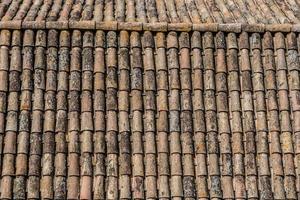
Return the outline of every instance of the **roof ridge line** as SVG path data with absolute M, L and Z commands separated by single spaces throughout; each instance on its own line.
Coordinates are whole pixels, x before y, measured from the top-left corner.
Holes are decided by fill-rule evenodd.
M 236 33 L 245 32 L 267 32 L 265 31 L 274 32 L 300 32 L 300 24 L 292 24 L 288 23 L 284 24 L 261 24 L 257 23 L 253 24 L 231 23 L 177 23 L 157 22 L 153 23 L 135 22 L 102 21 L 101 22 L 97 22 L 93 20 L 86 20 L 76 21 L 72 20 L 62 21 L 37 21 L 15 20 L 8 21 L 0 21 L 0 29 L 10 29 L 14 30 L 27 29 L 51 29 L 64 30 L 68 29 L 89 30 L 119 31 L 123 30 L 132 31 L 142 31 L 165 32 L 171 31 L 186 32 L 194 31 L 207 32 L 232 32 Z

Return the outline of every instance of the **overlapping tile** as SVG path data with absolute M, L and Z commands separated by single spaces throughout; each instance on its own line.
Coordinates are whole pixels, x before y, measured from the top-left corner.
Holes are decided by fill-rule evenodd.
M 194 23 L 247 23 L 251 24 L 256 23 L 262 23 L 266 24 L 273 23 L 299 23 L 299 12 L 300 6 L 298 2 L 293 0 L 284 1 L 270 0 L 265 1 L 259 0 L 251 0 L 246 2 L 239 0 L 234 1 L 232 0 L 227 1 L 221 0 L 199 0 L 193 1 L 171 0 L 167 1 L 159 0 L 136 1 L 102 0 L 90 0 L 86 1 L 74 0 L 68 0 L 64 1 L 60 0 L 43 0 L 33 1 L 29 0 L 23 1 L 6 0 L 1 2 L 0 7 L 0 15 L 1 21 L 20 20 L 34 21 L 34 18 L 41 20 L 45 19 L 52 21 L 58 18 L 62 20 L 78 20 L 82 17 L 90 15 L 92 20 L 97 21 L 126 21 L 151 22 L 164 22 L 179 23 L 177 22 Z M 78 19 L 74 18 L 74 14 L 78 16 Z
M 1 167 L 1 198 L 109 199 L 122 198 L 126 199 L 187 198 L 230 198 L 297 199 L 299 194 L 298 151 L 298 121 L 299 71 L 297 38 L 295 33 L 284 34 L 280 33 L 216 33 L 182 32 L 156 33 L 86 31 L 42 31 L 2 31 L 1 62 L 2 85 L 1 94 L 2 146 Z
M 299 13 L 299 2 L 292 0 L 285 1 L 259 0 L 243 1 L 173 0 L 169 1 L 155 0 L 139 1 L 81 0 L 25 1 L 6 0 L 0 3 L 0 175 L 0 199 L 204 199 L 300 199 L 300 68 L 299 61 L 300 37 L 298 31 Z

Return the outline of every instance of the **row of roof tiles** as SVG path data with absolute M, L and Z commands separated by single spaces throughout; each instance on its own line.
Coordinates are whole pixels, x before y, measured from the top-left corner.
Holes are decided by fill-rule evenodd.
M 87 30 L 94 31 L 92 30 L 115 31 L 141 31 L 164 32 L 172 31 L 185 32 L 195 31 L 206 32 L 219 32 L 217 31 L 226 32 L 241 33 L 242 31 L 247 32 L 253 33 L 254 32 L 259 33 L 268 32 L 300 32 L 300 24 L 252 24 L 228 23 L 224 24 L 212 23 L 199 23 L 201 24 L 193 23 L 174 23 L 158 22 L 154 23 L 132 22 L 119 22 L 115 21 L 103 22 L 96 22 L 92 20 L 70 21 L 30 21 L 14 20 L 12 21 L 0 21 L 0 29 L 15 30 L 25 29 L 36 30 L 43 30 L 47 29 L 66 30 L 72 29 L 81 30 Z
M 153 23 L 157 22 L 186 23 L 247 23 L 251 24 L 260 23 L 266 24 L 277 23 L 300 23 L 300 3 L 296 0 L 288 0 L 284 1 L 278 0 L 250 0 L 246 1 L 240 0 L 145 0 L 129 0 L 125 1 L 121 0 L 37 0 L 2 0 L 0 6 L 0 17 L 2 21 L 13 20 L 38 21 L 42 20 L 51 21 L 63 21 L 70 20 L 77 21 L 81 20 L 108 21 L 148 22 Z
M 1 199 L 145 199 L 179 199 L 183 197 L 190 199 L 300 199 L 300 95 L 299 64 L 300 36 L 294 33 L 281 33 L 249 34 L 197 32 L 187 33 L 116 32 L 112 31 L 107 32 L 40 30 L 10 31 L 2 30 L 0 44 L 0 139 Z

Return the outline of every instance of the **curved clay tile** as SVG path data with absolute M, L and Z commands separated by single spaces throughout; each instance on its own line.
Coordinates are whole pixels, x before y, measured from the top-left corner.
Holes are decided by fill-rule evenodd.
M 279 7 L 274 1 L 269 0 L 265 0 L 268 6 L 268 7 L 272 9 L 275 14 L 276 12 L 276 17 L 280 23 L 289 23 L 290 21 L 285 15 Z
M 180 144 L 179 146 L 180 140 L 181 125 L 180 114 L 180 104 L 181 106 L 179 88 L 180 90 L 180 75 L 179 77 L 180 70 L 178 54 L 179 47 L 177 33 L 175 32 L 170 32 L 167 36 L 167 47 L 168 49 L 167 62 L 169 74 L 169 96 L 168 100 L 169 106 L 169 129 L 170 135 L 169 133 L 170 169 L 170 173 L 171 177 L 170 182 L 170 193 L 171 197 L 184 197 L 183 190 L 183 182 L 182 178 L 183 174 L 182 165 L 182 160 L 180 159 L 182 151 Z
M 107 43 L 106 56 L 105 55 L 106 65 L 105 69 L 106 73 L 106 96 L 110 97 L 106 100 L 106 118 L 109 120 L 106 123 L 105 137 L 106 139 L 107 156 L 106 175 L 107 177 L 105 182 L 107 190 L 106 199 L 114 199 L 118 198 L 118 193 L 115 189 L 118 185 L 118 165 L 119 167 L 118 158 L 118 136 L 117 138 L 118 131 L 117 110 L 118 106 L 117 97 L 118 86 L 117 79 L 117 36 L 115 32 L 108 32 L 106 36 Z M 132 185 L 136 174 L 133 170 Z M 134 146 L 138 148 L 142 145 L 138 144 Z M 140 165 L 136 165 L 136 168 L 143 167 Z M 132 135 L 136 134 L 134 129 L 132 129 L 133 132 Z M 138 107 L 140 102 L 135 102 Z M 136 153 L 136 157 L 142 157 L 137 154 Z M 136 59 L 141 59 L 137 55 Z M 139 140 L 137 135 L 137 140 Z M 131 77 L 135 77 L 134 75 Z M 139 153 L 141 152 L 134 152 Z
M 70 58 L 70 66 L 69 70 L 70 70 L 68 83 L 66 83 L 66 86 L 69 85 L 68 100 L 68 126 L 67 124 L 69 134 L 68 135 L 69 139 L 66 143 L 67 147 L 67 164 L 68 168 L 64 170 L 64 175 L 68 175 L 66 187 L 62 188 L 65 195 L 67 192 L 67 198 L 72 199 L 77 198 L 80 193 L 80 139 L 79 141 L 80 133 L 80 98 L 81 78 L 81 74 L 82 66 L 81 68 L 82 56 L 82 35 L 80 31 L 76 30 L 70 35 L 71 45 L 71 52 L 65 52 L 67 53 L 71 53 Z M 65 159 L 61 161 L 66 161 Z
M 41 6 L 43 5 L 43 0 L 37 0 L 33 2 L 29 10 L 26 15 L 24 20 L 27 21 L 34 21 L 37 16 Z
M 267 111 L 265 99 L 265 91 L 263 67 L 261 54 L 262 52 L 262 45 L 261 36 L 255 32 L 251 37 L 250 44 L 251 49 L 253 53 L 253 56 L 251 61 L 253 77 L 252 76 L 253 90 L 256 97 L 255 102 L 255 107 L 257 115 L 256 122 L 256 128 L 258 140 L 257 153 L 258 151 L 258 180 L 260 184 L 260 193 L 261 197 L 266 198 L 273 198 L 273 195 L 271 185 L 271 174 L 269 165 L 269 161 L 270 157 L 268 145 L 267 146 L 269 138 L 265 136 L 267 136 L 267 132 L 268 128 L 267 123 Z M 268 167 L 262 167 L 266 165 Z
M 299 199 L 300 161 L 300 65 L 299 56 L 300 48 L 299 1 L 293 0 L 128 0 L 11 0 L 3 0 L 0 5 L 0 199 L 9 199 L 171 199 L 203 200 L 212 199 Z
M 143 174 L 145 173 L 145 168 L 143 164 L 144 151 L 143 140 L 143 128 L 144 130 L 142 119 L 143 121 L 142 107 L 143 109 L 143 100 L 142 96 L 143 86 L 143 74 L 144 70 L 142 60 L 142 48 L 140 38 L 141 38 L 140 34 L 136 32 L 132 32 L 130 36 L 130 47 L 132 52 L 130 56 L 130 67 L 131 75 L 130 79 L 131 83 L 130 85 L 131 91 L 130 93 L 132 98 L 130 100 L 130 113 L 132 117 L 132 132 L 131 136 L 132 145 L 131 143 L 133 165 L 132 166 L 132 198 L 137 199 L 141 199 L 145 198 L 144 194 L 145 190 L 145 178 Z
M 239 9 L 241 14 L 245 17 L 246 21 L 250 24 L 254 24 L 260 22 L 256 19 L 261 17 L 256 13 L 253 13 L 253 10 L 251 13 L 251 9 L 247 5 L 245 1 L 241 0 L 234 0 L 234 1 L 236 5 Z M 247 2 L 249 2 L 248 0 Z
M 165 4 L 167 12 L 167 14 L 170 20 L 170 22 L 175 23 L 179 23 L 180 21 L 180 20 L 177 14 L 175 1 L 177 0 L 165 0 Z
M 58 61 L 57 59 L 58 64 L 57 83 L 56 112 L 55 135 L 55 157 L 54 164 L 55 170 L 53 174 L 54 179 L 53 183 L 54 193 L 54 198 L 59 199 L 64 199 L 67 197 L 67 193 L 66 189 L 68 188 L 66 177 L 67 179 L 66 169 L 67 171 L 67 157 L 68 153 L 65 134 L 68 130 L 68 89 L 68 78 L 70 70 L 70 33 L 67 31 L 62 31 L 58 36 L 57 42 L 59 48 Z M 71 178 L 74 183 L 74 178 Z
M 33 68 L 34 42 L 34 32 L 30 30 L 26 30 L 23 36 L 23 45 L 22 49 L 23 53 L 22 58 L 22 64 L 21 87 L 22 90 L 20 96 L 20 114 L 19 119 L 18 138 L 17 153 L 15 162 L 16 162 L 14 185 L 13 191 L 15 191 L 13 198 L 26 198 L 27 185 L 27 181 L 28 167 L 25 167 L 28 162 L 29 146 L 30 142 L 29 138 L 30 132 L 31 117 L 32 107 L 31 109 L 32 93 L 33 89 L 31 81 L 33 77 Z
M 254 0 L 254 5 L 255 3 L 258 8 L 259 9 L 260 9 L 264 16 L 267 19 L 267 23 L 277 23 L 278 21 L 278 20 L 272 12 L 270 6 L 269 8 L 267 4 L 266 4 L 264 0 Z
M 56 105 L 57 101 L 56 96 L 57 85 L 56 81 L 57 79 L 58 61 L 57 63 L 58 55 L 58 33 L 54 30 L 50 30 L 47 36 L 48 52 L 46 59 L 48 64 L 46 73 L 45 104 L 45 119 L 43 124 L 43 128 L 44 140 L 42 150 L 43 148 L 42 162 L 41 195 L 42 198 L 48 198 L 50 199 L 54 197 L 54 191 L 53 184 L 54 178 L 53 176 L 55 168 L 54 166 L 55 150 L 55 141 Z
M 192 22 L 191 21 L 189 14 L 187 10 L 185 2 L 181 0 L 175 0 L 176 8 L 177 12 L 181 22 L 188 23 Z
M 58 19 L 60 10 L 62 9 L 62 2 L 64 1 L 60 0 L 53 0 L 53 3 L 47 15 L 46 20 L 49 21 L 54 21 Z
M 232 136 L 233 140 L 232 139 L 233 167 L 233 181 L 235 197 L 238 198 L 246 198 L 246 188 L 244 172 L 245 164 L 244 158 L 245 156 L 245 151 L 243 147 L 243 125 L 241 120 L 242 116 L 240 111 L 242 110 L 241 103 L 241 99 L 240 97 L 241 93 L 239 72 L 238 55 L 238 49 L 237 36 L 233 33 L 229 33 L 227 39 L 227 43 L 228 53 L 229 53 L 227 62 L 228 72 L 228 88 L 230 97 L 229 104 L 229 112 L 232 117 L 230 120 Z
M 23 1 L 21 6 L 16 15 L 14 18 L 14 20 L 22 20 L 26 15 L 32 4 L 32 0 L 27 0 Z
M 31 130 L 29 138 L 30 142 L 28 162 L 29 162 L 28 171 L 27 194 L 27 198 L 39 198 L 40 194 L 40 185 L 39 183 L 41 175 L 41 165 L 42 151 L 41 147 L 42 143 L 42 137 L 43 127 L 42 125 L 45 105 L 44 104 L 44 95 L 43 91 L 45 90 L 46 70 L 46 33 L 42 30 L 38 30 L 35 36 L 35 50 L 33 70 L 34 70 L 33 94 L 34 98 L 32 104 L 32 111 Z
M 149 186 L 146 191 L 145 198 L 158 198 L 156 181 L 157 183 L 157 172 L 156 168 L 157 164 L 156 157 L 156 143 L 155 145 L 156 135 L 155 122 L 156 100 L 155 96 L 156 92 L 156 85 L 155 76 L 155 64 L 153 59 L 154 57 L 154 38 L 152 32 L 145 32 L 142 39 L 143 53 L 144 77 L 143 75 L 144 85 L 143 91 L 145 94 L 145 101 L 143 102 L 145 110 L 144 116 L 144 131 L 146 132 L 145 139 L 145 149 L 144 147 L 146 163 L 145 168 L 145 174 L 146 176 L 145 180 L 145 184 Z
M 300 7 L 299 9 L 300 5 L 299 2 L 294 0 L 289 0 L 286 2 L 289 6 L 289 8 L 292 12 L 293 10 L 294 15 L 298 18 L 299 18 L 300 12 Z M 279 5 L 278 1 L 277 2 Z
M 114 16 L 114 4 L 113 0 L 104 0 L 104 21 L 113 21 L 115 19 Z
M 104 4 L 104 0 L 95 0 L 94 5 L 94 11 L 93 16 L 94 16 L 93 20 L 97 22 L 103 21 L 103 16 Z
M 223 22 L 223 18 L 221 12 L 222 11 L 218 8 L 216 3 L 215 0 L 204 0 L 205 3 L 207 8 L 211 11 L 210 12 L 214 19 L 214 22 L 218 23 L 222 23 Z
M 105 82 L 104 78 L 106 69 L 105 68 L 105 51 L 104 47 L 105 43 L 105 35 L 103 31 L 97 31 L 95 37 L 95 51 L 93 73 L 94 71 L 94 92 L 93 90 L 94 98 L 93 106 L 94 118 L 94 137 L 93 148 L 94 169 L 94 178 L 93 176 L 94 183 L 94 187 L 93 199 L 105 199 L 105 176 L 106 172 L 105 161 L 106 158 L 105 132 Z M 125 169 L 130 172 L 130 165 L 125 164 L 124 160 Z M 127 188 L 128 188 L 129 182 L 124 181 L 125 186 L 121 188 Z M 123 189 L 121 194 L 124 194 L 124 189 Z M 122 96 L 120 91 L 120 98 Z M 122 84 L 126 86 L 126 83 Z M 125 153 L 130 153 L 129 151 Z M 120 178 L 124 176 L 121 175 Z M 120 169 L 120 173 L 122 173 Z M 125 198 L 129 196 L 123 197 Z
M 156 1 L 154 0 L 146 0 L 145 2 L 147 14 L 147 16 L 149 20 L 147 20 L 151 23 L 154 23 L 158 21 L 158 12 L 156 8 Z
M 196 4 L 196 2 L 192 0 L 188 0 L 184 3 L 186 3 L 187 10 L 189 14 L 190 18 L 191 16 L 191 21 L 194 23 L 201 23 L 201 19 L 200 14 L 197 9 Z
M 50 10 L 52 5 L 53 5 L 53 0 L 45 0 L 43 5 L 41 7 L 38 13 L 38 15 L 36 19 L 38 21 L 40 21 L 45 20 L 47 15 Z
M 290 20 L 293 23 L 299 23 L 299 19 L 297 17 L 299 14 L 299 6 L 296 6 L 298 5 L 294 3 L 296 2 L 291 2 L 291 5 L 288 4 L 288 2 L 277 0 L 275 1 L 278 6 L 286 15 Z
M 277 88 L 277 92 L 279 96 L 277 101 L 279 109 L 280 126 L 283 132 L 281 137 L 285 138 L 281 145 L 281 149 L 283 154 L 282 158 L 283 162 L 283 167 L 285 172 L 284 178 L 286 186 L 283 188 L 286 193 L 286 198 L 292 198 L 290 199 L 296 198 L 296 192 L 295 177 L 296 173 L 295 168 L 292 162 L 293 158 L 294 150 L 294 146 L 292 142 L 292 125 L 290 115 L 288 114 L 290 109 L 289 107 L 290 105 L 287 93 L 288 93 L 287 64 L 287 60 L 284 55 L 286 46 L 285 44 L 284 35 L 281 33 L 277 33 L 274 40 L 276 52 L 278 56 L 277 62 L 275 63 L 276 67 L 276 72 L 278 76 Z
M 117 0 L 115 6 L 116 4 L 115 9 L 115 15 L 116 21 L 123 21 L 121 22 L 125 21 L 125 17 L 126 13 L 125 12 L 126 10 L 125 1 L 121 0 Z
M 192 74 L 190 58 L 189 59 L 190 51 L 190 41 L 188 33 L 181 33 L 179 37 L 179 42 L 180 54 L 179 58 L 181 78 L 180 77 L 182 91 L 181 98 L 181 113 L 182 111 L 181 120 L 182 149 L 183 157 L 182 155 L 183 161 L 182 160 L 183 166 L 183 194 L 184 198 L 196 198 L 196 189 L 195 174 L 194 169 L 189 166 L 194 166 L 193 154 L 194 156 L 193 141 L 193 131 L 192 108 L 192 87 L 191 82 L 192 78 L 191 76 Z
M 9 157 L 15 159 L 17 151 L 17 141 L 18 129 L 19 123 L 15 123 L 13 126 L 10 122 L 19 118 L 20 116 L 19 112 L 20 106 L 20 102 L 16 99 L 19 99 L 21 91 L 21 80 L 20 82 L 22 68 L 21 63 L 21 36 L 20 31 L 17 30 L 12 33 L 12 44 L 13 46 L 11 50 L 11 58 L 9 72 L 9 85 L 8 87 L 9 91 L 7 109 L 7 114 L 6 133 L 4 139 L 6 145 L 4 145 L 3 154 L 4 152 L 3 160 L 8 158 L 4 157 Z M 6 186 L 2 186 L 5 188 L 2 195 L 13 199 L 13 196 L 9 194 L 9 190 L 13 189 L 13 184 L 14 178 L 10 177 L 3 177 L 2 181 L 10 183 Z M 16 172 L 14 166 L 12 171 Z M 12 163 L 19 164 L 14 161 Z M 10 168 L 9 163 L 7 168 Z M 2 170 L 5 171 L 5 169 Z M 12 154 L 9 153 L 14 153 Z
M 80 1 L 82 0 L 75 0 L 75 1 L 72 6 L 72 8 L 70 14 L 69 20 L 72 21 L 79 21 L 82 15 L 83 4 L 84 3 Z
M 244 116 L 243 121 L 243 126 L 246 137 L 247 146 L 245 149 L 245 160 L 244 160 L 246 171 L 246 177 L 245 183 L 247 187 L 247 194 L 249 198 L 258 198 L 259 193 L 257 185 L 259 184 L 257 175 L 258 175 L 257 169 L 258 163 L 255 158 L 255 152 L 254 152 L 256 140 L 255 137 L 255 124 L 254 101 L 251 97 L 254 95 L 253 90 L 253 85 L 251 81 L 251 69 L 250 56 L 249 58 L 250 52 L 250 38 L 248 33 L 242 33 L 239 38 L 239 43 L 241 56 L 239 57 L 239 61 L 241 65 L 240 73 L 241 81 L 241 94 L 243 98 L 241 104 L 242 102 L 242 115 Z
M 12 0 L 4 0 L 6 1 L 1 1 L 0 6 L 0 18 L 2 18 L 5 14 Z
M 14 170 L 14 156 L 16 152 L 15 145 L 16 140 L 17 124 L 12 122 L 17 119 L 18 108 L 18 101 L 14 101 L 18 94 L 17 91 L 9 91 L 13 88 L 10 87 L 13 86 L 11 78 L 12 74 L 10 68 L 9 56 L 9 49 L 4 47 L 9 47 L 11 43 L 11 39 L 12 33 L 5 31 L 1 31 L 1 50 L 0 54 L 1 64 L 0 72 L 1 76 L 1 86 L 2 100 L 1 104 L 2 110 L 1 116 L 3 124 L 1 128 L 3 144 L 3 150 L 1 151 L 2 157 L 1 161 L 5 162 L 1 166 L 1 198 L 12 198 L 12 185 Z M 12 92 L 11 96 L 8 92 Z M 18 83 L 15 84 L 18 86 Z M 5 101 L 8 100 L 8 102 Z
M 196 193 L 198 197 L 207 198 L 209 197 L 207 183 L 208 181 L 206 149 L 206 143 L 207 145 L 206 138 L 205 116 L 204 107 L 204 98 L 203 94 L 204 90 L 203 83 L 203 72 L 204 74 L 203 58 L 201 54 L 202 46 L 202 40 L 200 32 L 194 32 L 191 38 L 192 55 L 191 61 L 193 72 L 192 78 L 193 92 L 192 101 L 193 99 L 193 115 L 194 119 L 193 122 L 193 126 L 195 133 L 194 137 L 195 137 L 194 141 L 195 161 L 195 169 L 196 181 L 195 179 L 196 187 Z
M 119 177 L 120 194 L 120 198 L 129 199 L 131 198 L 131 194 L 130 187 L 131 182 L 132 166 L 130 161 L 131 157 L 131 153 L 130 128 L 130 117 L 129 113 L 130 109 L 130 105 L 129 101 L 130 97 L 130 67 L 129 58 L 130 54 L 129 43 L 129 33 L 123 30 L 120 34 L 119 46 L 120 46 L 118 58 L 119 67 L 118 72 L 120 76 L 118 80 L 119 88 L 118 109 L 119 115 L 118 113 L 119 118 L 118 122 L 119 130 L 119 138 L 120 142 L 119 147 L 120 151 L 119 155 L 119 159 L 122 164 L 119 169 L 120 176 Z
M 267 20 L 267 18 L 265 17 L 263 12 L 261 11 L 257 5 L 254 0 L 245 1 L 239 0 L 235 0 L 241 3 L 238 4 L 245 4 L 246 8 L 247 9 L 252 13 L 256 21 L 255 23 L 268 23 Z
M 216 36 L 216 62 L 215 66 L 216 74 L 215 76 L 216 80 L 216 90 L 217 96 L 216 101 L 218 121 L 218 131 L 220 134 L 220 158 L 223 166 L 221 173 L 222 178 L 221 179 L 221 185 L 223 192 L 223 198 L 234 198 L 234 187 L 233 189 L 234 184 L 232 176 L 233 176 L 234 156 L 230 144 L 230 115 L 229 108 L 230 104 L 227 100 L 230 94 L 228 94 L 227 81 L 226 77 L 228 73 L 225 53 L 226 47 L 226 40 L 225 36 L 222 32 L 218 32 Z
M 299 77 L 299 60 L 297 56 L 298 51 L 296 47 L 298 41 L 299 43 L 299 37 L 297 38 L 296 34 L 292 33 L 289 33 L 287 37 L 287 49 L 288 55 L 286 58 L 287 66 L 287 70 L 288 76 L 292 77 L 291 78 L 287 80 L 289 88 L 289 92 L 291 96 L 290 100 L 291 106 L 291 111 L 293 118 L 294 119 L 295 119 L 300 116 L 299 101 L 297 103 L 297 99 L 299 96 L 299 91 L 298 89 L 300 84 Z M 299 134 L 300 126 L 299 121 L 295 120 L 294 120 L 293 125 L 292 129 L 296 136 L 295 141 L 294 150 L 295 154 L 294 158 L 299 160 L 299 146 L 296 144 L 299 144 Z M 296 163 L 294 167 L 296 168 L 296 181 L 299 181 L 299 163 Z M 290 190 L 291 195 L 296 193 L 297 190 L 297 194 L 299 197 L 299 190 L 297 189 L 295 190 Z M 294 170 L 291 164 L 291 168 L 290 169 Z M 292 175 L 293 173 L 289 174 Z
M 157 129 L 157 149 L 158 155 L 157 162 L 158 178 L 157 182 L 158 188 L 158 198 L 170 198 L 170 186 L 169 182 L 170 168 L 168 160 L 169 153 L 168 136 L 169 125 L 168 120 L 168 72 L 166 51 L 166 37 L 164 33 L 157 33 L 156 38 L 157 53 L 155 57 L 156 72 L 157 78 L 156 77 L 157 85 L 157 98 L 156 96 L 157 104 L 156 108 L 157 110 L 157 125 L 156 123 Z
M 126 2 L 126 21 L 131 22 L 137 21 L 136 20 L 136 12 L 140 12 L 141 11 L 137 9 L 140 9 L 138 6 L 136 11 L 135 2 L 134 0 L 129 0 L 127 1 Z
M 236 20 L 232 17 L 234 17 L 230 9 L 227 8 L 225 2 L 222 0 L 214 0 L 216 4 L 216 6 L 220 9 L 221 13 L 222 17 L 223 15 L 224 22 L 229 23 L 234 23 L 235 21 Z
M 91 20 L 93 17 L 93 8 L 94 0 L 88 0 L 88 2 L 87 0 L 83 6 L 82 14 L 81 19 L 82 20 Z
M 203 49 L 204 55 L 203 59 L 204 65 L 204 74 L 203 78 L 204 82 L 204 88 L 205 94 L 204 92 L 205 114 L 205 122 L 206 130 L 208 138 L 207 143 L 207 152 L 208 160 L 207 164 L 208 168 L 208 180 L 209 196 L 212 198 L 220 198 L 224 195 L 222 195 L 220 167 L 217 163 L 218 163 L 219 146 L 217 128 L 217 112 L 216 108 L 215 83 L 215 63 L 213 58 L 214 54 L 215 47 L 213 33 L 208 32 L 203 35 Z
M 244 12 L 241 11 L 234 1 L 235 0 L 227 0 L 226 3 L 226 5 L 228 8 L 232 13 L 236 21 L 240 23 L 247 23 L 247 20 L 245 19 Z
M 169 20 L 167 14 L 166 6 L 164 0 L 156 0 L 156 4 L 158 16 L 159 21 L 162 22 L 168 22 Z
M 7 10 L 1 20 L 3 21 L 7 21 L 12 19 L 14 17 L 18 10 L 21 2 L 18 0 L 13 0 L 12 2 L 8 4 L 9 6 Z
M 199 13 L 202 21 L 204 22 L 202 23 L 212 23 L 214 20 L 210 13 L 209 9 L 208 9 L 206 4 L 205 4 L 204 0 L 195 0 L 195 3 L 197 7 Z
M 70 13 L 72 9 L 73 1 L 74 0 L 66 0 L 62 6 L 62 9 L 60 10 L 59 17 L 58 21 L 67 21 L 69 18 Z
M 92 106 L 93 76 L 93 69 L 94 65 L 93 56 L 93 48 L 94 44 L 92 32 L 87 31 L 83 34 L 82 39 L 83 40 L 82 45 L 83 46 L 82 53 L 82 69 L 81 80 L 82 84 L 81 101 L 81 120 L 80 124 L 81 128 L 80 132 L 81 142 L 80 147 L 81 151 L 81 155 L 80 184 L 80 199 L 92 199 L 92 190 L 93 180 L 92 182 L 93 171 L 92 156 L 93 150 L 92 146 L 93 140 L 92 136 L 93 136 L 94 125 L 93 120 Z
M 68 0 L 64 1 L 58 0 L 43 0 L 33 1 L 27 0 L 23 1 L 15 0 L 11 1 L 7 0 L 0 3 L 0 17 L 2 17 L 2 21 L 7 21 L 14 20 L 15 25 L 8 26 L 14 27 L 25 17 L 27 21 L 32 21 L 37 18 L 41 21 L 47 17 L 49 21 L 55 21 L 59 12 L 61 21 L 78 21 L 82 18 L 90 18 L 91 23 L 98 22 L 104 22 L 113 21 L 113 24 L 117 22 L 134 22 L 151 23 L 159 21 L 161 22 L 184 23 L 193 23 L 198 24 L 203 23 L 231 23 L 254 24 L 258 23 L 269 24 L 274 24 L 299 23 L 299 9 L 300 5 L 298 1 L 292 0 L 283 1 L 277 0 L 251 0 L 247 1 L 235 0 L 172 0 L 168 1 L 164 0 L 130 0 L 126 1 L 114 0 L 90 0 L 86 1 L 78 0 Z M 25 23 L 24 27 L 41 27 L 41 24 L 35 26 Z M 100 27 L 108 25 L 106 23 L 100 23 Z M 55 23 L 50 23 L 52 27 L 56 27 Z
M 266 96 L 267 98 L 266 105 L 269 111 L 268 119 L 269 123 L 268 124 L 268 128 L 272 136 L 269 141 L 274 144 L 280 144 L 280 138 L 279 136 L 280 132 L 280 128 L 278 110 L 278 105 L 276 95 L 276 91 L 275 68 L 276 70 L 273 54 L 274 56 L 274 50 L 273 52 L 274 46 L 271 34 L 267 32 L 264 34 L 263 47 L 265 56 L 263 60 L 263 65 L 265 72 L 267 81 L 265 85 L 266 91 L 267 91 Z M 274 198 L 285 198 L 283 177 L 283 168 L 282 161 L 281 146 L 279 145 L 274 146 L 270 151 L 270 164 L 272 169 L 272 176 L 276 177 L 273 183 L 274 185 Z
M 136 16 L 137 20 L 135 21 L 144 22 L 148 22 L 147 16 L 146 9 L 145 1 L 143 0 L 137 0 L 134 2 L 136 2 L 135 6 L 136 12 Z

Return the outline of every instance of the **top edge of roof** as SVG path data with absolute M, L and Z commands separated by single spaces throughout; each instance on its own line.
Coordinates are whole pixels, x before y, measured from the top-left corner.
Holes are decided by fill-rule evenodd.
M 239 0 L 234 1 L 212 0 L 147 0 L 145 1 L 135 0 L 122 1 L 116 0 L 36 0 L 5 0 L 0 3 L 0 29 L 91 29 L 114 30 L 122 30 L 179 31 L 188 31 L 192 30 L 205 31 L 220 31 L 237 32 L 244 31 L 253 32 L 276 31 L 288 32 L 300 30 L 300 4 L 296 1 L 292 0 L 282 1 L 270 0 L 266 1 L 254 0 L 245 1 Z

